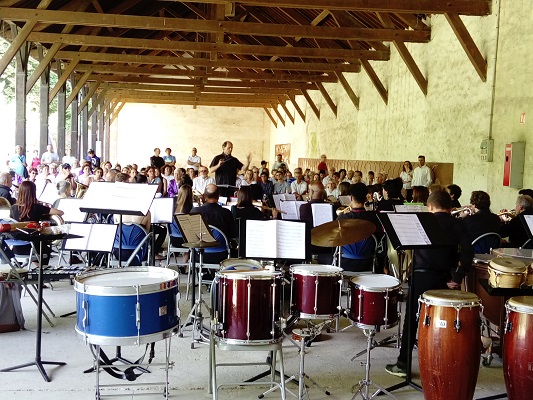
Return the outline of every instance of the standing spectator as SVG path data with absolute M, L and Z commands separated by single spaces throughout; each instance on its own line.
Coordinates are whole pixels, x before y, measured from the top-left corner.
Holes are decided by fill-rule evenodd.
M 93 170 L 98 167 L 100 167 L 100 158 L 95 155 L 95 151 L 93 149 L 89 149 L 88 152 L 88 156 L 86 157 L 86 161 L 89 161 L 91 164 Z
M 161 157 L 160 156 L 160 150 L 159 148 L 155 148 L 154 150 L 154 154 L 151 158 L 150 156 L 150 165 L 158 169 L 165 165 L 165 162 L 163 158 Z
M 322 170 L 326 171 L 328 168 L 326 163 L 327 161 L 327 156 L 324 154 L 323 153 L 320 157 L 320 161 L 318 165 L 317 164 L 317 169 L 318 171 Z
M 400 173 L 400 177 L 403 183 L 403 190 L 405 193 L 406 200 L 411 203 L 413 191 L 412 187 L 413 171 L 412 165 L 410 161 L 405 161 L 402 166 L 402 172 Z
M 26 158 L 23 152 L 22 146 L 18 145 L 15 148 L 15 153 L 10 160 L 10 168 L 18 175 L 24 179 L 28 177 Z
M 33 156 L 31 166 L 31 168 L 35 168 L 36 169 L 41 163 L 41 161 L 39 157 L 39 153 L 38 150 L 34 150 L 33 152 Z
M 41 159 L 41 163 L 45 164 L 49 164 L 53 162 L 59 163 L 59 158 L 58 154 L 54 152 L 53 146 L 49 143 L 47 146 L 47 151 L 42 154 Z
M 430 168 L 426 165 L 425 160 L 425 156 L 421 155 L 418 158 L 418 162 L 419 166 L 415 169 L 413 173 L 412 186 L 420 186 L 429 187 L 432 182 L 431 172 Z
M 198 171 L 198 169 L 201 165 L 201 159 L 197 154 L 197 149 L 193 146 L 190 157 L 189 155 L 188 157 L 187 164 L 187 169 L 191 168 L 195 170 L 193 171 Z
M 286 163 L 284 162 L 282 158 L 282 154 L 277 154 L 277 157 L 275 162 L 273 163 L 272 170 L 278 170 L 281 166 L 285 166 L 286 168 Z
M 176 159 L 175 156 L 171 155 L 171 151 L 173 151 L 169 148 L 166 148 L 165 151 L 166 154 L 163 157 L 164 160 L 166 165 L 175 166 Z
M 68 148 L 66 149 L 65 150 L 65 156 L 63 156 L 62 160 L 62 164 L 68 164 L 72 167 L 76 158 L 76 157 L 71 155 L 71 150 L 72 149 Z

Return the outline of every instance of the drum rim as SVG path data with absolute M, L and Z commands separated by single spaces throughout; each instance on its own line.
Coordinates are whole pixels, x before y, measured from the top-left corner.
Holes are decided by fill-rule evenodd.
M 282 277 L 282 271 L 271 271 L 263 269 L 261 270 L 237 271 L 227 271 L 223 270 L 215 272 L 215 277 L 222 278 L 227 278 L 230 280 L 247 280 L 251 278 L 250 280 L 269 280 L 274 278 L 278 279 Z
M 402 284 L 400 280 L 393 276 L 384 274 L 367 274 L 368 275 L 355 276 L 349 279 L 349 284 L 356 288 L 360 288 L 368 292 L 378 292 L 376 293 L 384 292 L 388 290 L 396 290 L 400 289 Z M 388 279 L 392 278 L 398 283 L 393 286 L 380 286 L 382 287 L 374 286 L 368 286 L 363 284 L 359 284 L 354 281 L 362 277 L 368 277 L 377 278 L 377 275 L 379 275 Z
M 178 330 L 180 322 L 179 317 L 175 326 L 158 332 L 137 336 L 106 336 L 86 333 L 82 330 L 76 324 L 75 329 L 76 333 L 83 337 L 87 343 L 98 345 L 125 346 L 130 345 L 141 345 L 151 343 L 160 340 L 168 338 L 176 334 Z
M 131 286 L 92 285 L 85 280 L 93 277 L 108 274 L 126 272 L 156 272 L 166 275 L 170 275 L 166 279 L 156 283 L 151 283 L 138 286 L 138 290 L 139 294 L 147 294 L 156 293 L 176 288 L 179 292 L 178 283 L 179 276 L 176 271 L 167 268 L 153 267 L 129 267 L 119 270 L 99 270 L 77 275 L 74 280 L 74 287 L 75 291 L 81 294 L 105 296 L 129 296 L 137 294 L 137 286 Z M 169 278 L 171 274 L 173 277 Z
M 522 299 L 530 297 L 528 296 L 515 296 L 506 301 L 505 306 L 507 310 L 513 311 L 526 314 L 533 314 L 533 298 L 532 300 L 532 304 L 531 305 L 523 304 L 520 303 L 520 300 L 524 300 Z
M 455 307 L 459 306 L 464 307 L 476 307 L 481 305 L 481 301 L 479 297 L 475 294 L 470 292 L 447 289 L 438 289 L 434 290 L 429 290 L 425 292 L 419 297 L 418 301 L 427 305 L 435 305 L 447 307 Z M 468 297 L 458 298 L 450 298 L 438 297 L 436 293 L 461 294 Z
M 502 256 L 507 258 L 526 259 L 531 261 L 529 262 L 533 262 L 533 249 L 511 248 L 499 248 L 497 249 L 493 249 L 492 252 L 495 256 L 502 258 Z M 525 255 L 519 254 L 515 254 L 517 253 L 521 253 L 522 252 L 529 253 L 529 257 Z M 508 254 L 511 253 L 514 252 L 514 254 Z
M 228 267 L 238 265 L 247 265 L 246 262 L 250 262 L 251 265 L 257 266 L 263 269 L 263 265 L 259 261 L 251 259 L 249 259 L 229 258 L 224 260 L 220 262 L 221 267 Z M 234 261 L 234 264 L 229 263 Z
M 491 269 L 502 272 L 509 273 L 516 273 L 514 274 L 522 273 L 527 270 L 527 265 L 522 261 L 516 258 L 508 257 L 496 257 L 489 262 L 489 270 Z M 514 265 L 502 265 L 497 263 L 497 261 L 502 261 L 502 260 L 506 261 L 510 261 L 511 264 L 516 264 L 520 263 L 522 266 Z
M 295 275 L 310 276 L 335 276 L 342 275 L 344 270 L 340 267 L 332 265 L 322 264 L 294 264 L 290 266 L 290 272 Z M 315 271 L 310 270 L 311 268 L 315 268 L 317 267 L 326 267 L 327 269 L 323 271 L 319 271 L 315 270 Z
M 280 343 L 283 339 L 283 334 L 279 337 L 267 339 L 253 339 L 255 340 L 239 339 L 225 338 L 218 335 L 214 334 L 214 340 L 219 343 L 229 345 L 247 345 L 251 346 L 258 345 L 266 345 Z

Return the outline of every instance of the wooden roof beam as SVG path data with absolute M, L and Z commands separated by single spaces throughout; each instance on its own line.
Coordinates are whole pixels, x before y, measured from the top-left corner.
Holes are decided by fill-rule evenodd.
M 267 102 L 263 103 L 248 103 L 240 101 L 236 102 L 218 101 L 211 101 L 193 100 L 189 101 L 183 100 L 178 100 L 180 101 L 170 99 L 150 100 L 135 98 L 124 97 L 119 99 L 124 102 L 133 103 L 162 104 L 179 105 L 184 106 L 203 107 L 201 106 L 210 107 L 224 107 L 257 108 L 272 107 L 271 103 Z
M 91 72 L 86 72 L 80 79 L 77 83 L 75 87 L 73 89 L 66 102 L 66 106 L 64 107 L 68 108 L 72 102 L 73 101 L 75 100 L 79 92 L 84 85 L 91 74 Z
M 290 112 L 287 107 L 285 102 L 284 101 L 280 101 L 280 104 L 285 112 L 287 117 L 289 118 L 293 125 L 294 125 L 295 121 L 295 119 L 293 115 Z
M 344 89 L 357 110 L 359 110 L 359 98 L 355 93 L 346 79 L 342 74 L 343 73 L 336 73 L 337 78 L 338 78 L 341 85 Z
M 460 17 L 456 14 L 445 13 L 445 16 L 455 34 L 479 76 L 484 83 L 487 79 L 487 62 L 481 53 Z
M 88 113 L 88 117 L 89 119 L 96 110 L 97 110 L 98 106 L 102 105 L 105 101 L 106 96 L 109 89 L 108 85 L 103 85 L 103 89 L 98 94 L 98 96 L 96 100 L 91 106 Z M 104 105 L 104 109 L 106 108 Z
M 378 76 L 370 64 L 367 60 L 361 60 L 362 66 L 372 82 L 383 100 L 388 105 L 388 92 Z
M 11 43 L 9 47 L 0 60 L 0 76 L 2 75 L 17 53 L 20 49 L 26 42 L 29 35 L 37 23 L 37 20 L 28 20 L 24 25 L 24 27 L 17 33 L 15 38 Z M 11 29 L 13 33 L 17 28 L 12 27 Z
M 337 106 L 333 101 L 329 94 L 325 88 L 322 83 L 316 83 L 317 86 L 320 91 L 326 102 L 329 106 L 335 116 L 337 116 Z
M 274 118 L 270 112 L 267 107 L 265 107 L 263 108 L 265 112 L 275 127 L 277 128 L 277 122 Z
M 115 89 L 108 92 L 111 96 L 118 97 L 126 97 L 124 96 L 147 99 L 161 99 L 184 100 L 188 100 L 192 101 L 198 98 L 205 101 L 211 100 L 212 101 L 221 101 L 236 102 L 241 101 L 245 103 L 253 103 L 278 102 L 278 95 L 244 95 L 242 94 L 234 95 L 203 93 L 198 94 L 194 93 L 173 93 L 151 92 L 146 92 L 131 90 L 125 90 Z
M 73 72 L 75 68 L 78 63 L 78 61 L 74 61 L 70 63 L 69 63 L 64 70 L 60 75 L 55 85 L 52 89 L 49 94 L 49 104 L 51 103 L 61 88 L 66 82 L 70 77 L 71 73 Z
M 277 104 L 275 103 L 271 103 L 271 107 L 277 116 L 280 121 L 283 125 L 284 126 L 286 125 L 284 120 L 277 107 Z
M 111 125 L 118 116 L 123 107 L 125 106 L 126 102 L 124 101 L 125 102 L 121 102 L 118 106 L 111 114 L 110 121 L 109 125 Z
M 96 81 L 90 84 L 89 89 L 83 100 L 81 102 L 78 108 L 78 115 L 82 113 L 81 112 L 85 106 L 87 106 L 89 101 L 92 97 L 98 88 L 101 84 L 101 81 Z
M 14 8 L 0 8 L 0 19 L 18 21 L 35 20 L 48 23 L 70 25 L 82 25 L 153 30 L 216 33 L 230 33 L 243 35 L 301 37 L 320 39 L 363 40 L 391 41 L 395 40 L 419 42 L 429 42 L 430 34 L 426 31 L 413 31 L 393 28 L 389 29 L 355 28 L 321 26 L 259 23 L 186 19 L 180 18 L 167 18 L 111 14 L 24 9 Z
M 157 91 L 162 92 L 189 92 L 194 93 L 201 87 L 201 92 L 206 93 L 216 93 L 239 94 L 261 94 L 284 95 L 300 93 L 300 91 L 296 89 L 285 89 L 263 88 L 238 88 L 216 87 L 201 86 L 197 84 L 196 85 L 192 84 L 187 86 L 175 86 L 151 84 L 118 83 L 117 83 L 108 84 L 109 88 L 116 90 L 135 90 L 141 92 Z
M 306 99 L 309 105 L 317 118 L 318 119 L 320 120 L 320 111 L 314 102 L 309 94 L 306 90 L 302 90 L 302 94 Z
M 293 95 L 289 94 L 289 97 L 292 103 L 298 114 L 299 114 L 305 124 L 306 118 L 305 114 L 303 111 L 300 107 L 296 100 L 296 99 L 295 95 Z

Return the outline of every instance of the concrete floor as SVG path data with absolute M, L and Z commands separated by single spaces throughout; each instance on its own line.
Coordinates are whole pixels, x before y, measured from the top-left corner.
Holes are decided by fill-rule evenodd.
M 54 328 L 43 320 L 42 359 L 46 361 L 64 361 L 67 365 L 59 367 L 51 366 L 45 367 L 53 381 L 45 383 L 35 366 L 13 372 L 0 372 L 0 399 L 82 400 L 95 398 L 95 373 L 82 373 L 94 363 L 89 347 L 74 331 L 76 316 L 53 318 Z M 313 385 L 309 389 L 309 398 L 317 400 L 329 399 L 334 400 L 351 399 L 354 395 L 353 388 L 364 375 L 363 355 L 354 361 L 350 360 L 356 353 L 366 347 L 366 338 L 360 329 L 352 327 L 336 334 L 323 332 L 318 340 L 307 349 L 305 358 L 306 372 L 332 394 L 327 396 Z M 208 366 L 208 345 L 196 345 L 195 349 L 191 349 L 191 331 L 187 328 L 182 339 L 175 335 L 171 341 L 171 361 L 174 365 L 169 374 L 170 399 L 205 399 L 210 397 L 207 392 L 209 371 Z M 26 322 L 26 331 L 0 334 L 0 369 L 32 361 L 35 353 L 36 307 L 29 297 L 25 296 L 22 301 Z M 481 366 L 475 394 L 476 399 L 505 392 L 501 360 L 496 356 L 489 367 Z M 384 371 L 385 364 L 396 361 L 398 349 L 391 347 L 378 347 L 371 351 L 371 379 L 380 386 L 387 387 L 402 382 L 400 378 L 392 376 Z M 58 316 L 75 310 L 75 291 L 68 281 L 53 282 L 53 289 L 45 289 L 45 298 Z M 164 371 L 159 367 L 151 367 L 152 373 L 141 376 L 135 383 L 139 383 L 134 397 L 128 391 L 126 398 L 162 398 L 162 385 L 156 386 L 157 393 L 142 395 L 149 389 L 144 383 L 164 380 Z M 219 368 L 218 383 L 242 381 L 266 370 L 265 366 Z M 218 362 L 237 362 L 264 361 L 268 353 L 247 351 L 235 352 L 217 351 Z M 266 387 L 222 388 L 219 392 L 219 399 L 255 399 Z M 283 344 L 286 374 L 291 375 L 297 373 L 299 362 L 298 349 L 286 338 Z M 411 388 L 403 388 L 392 393 L 399 399 L 424 399 L 423 394 Z M 143 348 L 128 346 L 123 348 L 123 355 L 130 359 L 136 359 L 142 354 Z M 164 362 L 164 341 L 156 343 L 156 362 Z M 129 384 L 102 373 L 100 377 L 102 384 Z M 413 379 L 420 384 L 417 354 L 416 349 L 414 353 Z M 180 305 L 183 320 L 190 309 L 190 303 L 182 300 Z M 106 398 L 105 394 L 116 395 L 123 392 L 114 387 L 102 392 L 102 398 Z M 378 333 L 377 340 L 396 332 L 394 328 Z M 297 393 L 297 385 L 290 383 L 286 386 L 293 392 Z M 267 395 L 266 398 L 280 398 L 279 391 Z M 344 317 L 341 321 L 342 328 L 350 324 Z

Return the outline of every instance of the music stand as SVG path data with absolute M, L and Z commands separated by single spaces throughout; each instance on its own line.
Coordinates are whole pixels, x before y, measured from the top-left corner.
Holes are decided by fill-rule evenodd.
M 170 198 L 154 198 L 151 205 L 149 210 L 151 218 L 151 228 L 152 236 L 151 241 L 152 249 L 154 249 L 151 253 L 151 259 L 150 261 L 152 265 L 155 265 L 155 254 L 156 256 L 155 247 L 155 232 L 153 228 L 154 225 L 167 225 L 172 224 L 175 207 L 176 197 L 172 197 Z
M 89 187 L 83 198 L 83 203 L 80 207 L 80 211 L 90 213 L 119 214 L 119 253 L 118 262 L 119 268 L 122 267 L 122 215 L 131 215 L 144 216 L 146 215 L 155 196 L 158 186 L 118 182 L 114 183 L 106 182 L 93 182 Z
M 43 268 L 42 263 L 43 243 L 58 240 L 78 237 L 77 235 L 67 234 L 62 234 L 44 235 L 39 232 L 31 233 L 27 233 L 23 231 L 23 234 L 17 234 L 17 239 L 29 241 L 35 244 L 39 243 L 39 266 L 38 270 L 37 317 L 36 344 L 36 351 L 34 361 L 0 370 L 0 372 L 8 372 L 32 366 L 36 366 L 45 381 L 50 382 L 51 380 L 43 366 L 45 365 L 56 365 L 61 366 L 66 364 L 65 362 L 49 361 L 42 360 L 41 353 L 42 325 L 43 288 Z
M 201 342 L 202 321 L 203 319 L 201 310 L 202 302 L 205 303 L 201 294 L 203 254 L 205 248 L 220 246 L 220 243 L 212 236 L 209 228 L 201 213 L 192 213 L 190 214 L 179 214 L 174 216 L 184 240 L 183 247 L 192 249 L 191 262 L 192 274 L 191 287 L 191 309 L 185 321 L 180 327 L 179 336 L 183 338 L 183 328 L 193 323 L 193 331 L 191 347 L 193 350 L 195 342 Z M 196 298 L 196 259 L 195 255 L 197 249 L 199 256 L 199 267 L 198 298 Z M 197 329 L 199 334 L 199 340 L 195 336 Z
M 445 236 L 436 218 L 432 213 L 423 212 L 417 213 L 378 213 L 377 215 L 385 230 L 395 250 L 423 249 L 452 246 L 450 242 Z M 408 350 L 405 381 L 385 389 L 389 392 L 408 386 L 420 391 L 422 391 L 422 387 L 412 381 L 412 351 L 410 351 L 413 345 L 410 333 L 413 328 L 408 321 L 408 333 L 407 344 Z M 411 321 L 411 312 L 415 312 L 410 305 L 413 303 L 414 289 L 414 268 L 411 266 L 410 277 L 411 285 L 409 290 L 405 316 L 404 320 Z

